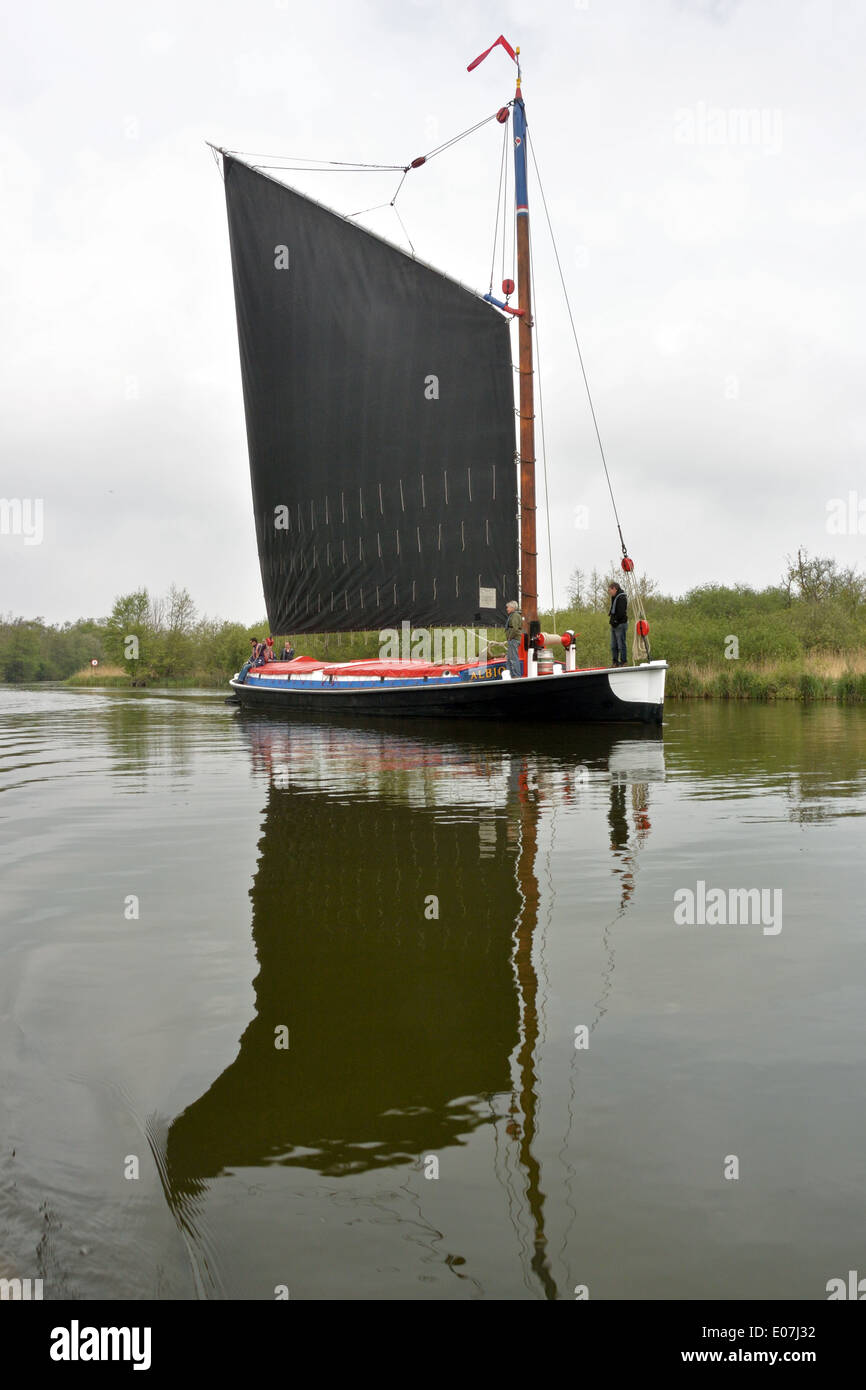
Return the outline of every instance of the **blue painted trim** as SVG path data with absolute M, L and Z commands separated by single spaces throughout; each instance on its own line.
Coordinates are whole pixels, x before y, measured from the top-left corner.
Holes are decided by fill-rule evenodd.
M 526 157 L 526 124 L 524 103 L 521 97 L 515 100 L 513 111 L 513 122 L 515 165 L 515 194 L 518 211 L 528 210 L 527 166 Z
M 247 679 L 244 684 L 250 688 L 260 688 L 311 691 L 315 692 L 360 689 L 394 689 L 406 687 L 437 686 L 460 684 L 460 676 L 456 674 L 452 677 L 428 678 L 425 682 L 423 678 L 394 679 L 350 680 L 340 679 L 339 683 L 332 685 L 326 680 L 319 682 L 305 681 L 301 679 L 285 680 L 266 678 Z

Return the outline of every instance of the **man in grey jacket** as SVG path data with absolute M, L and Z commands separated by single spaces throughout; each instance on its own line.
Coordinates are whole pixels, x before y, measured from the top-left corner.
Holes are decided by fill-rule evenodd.
M 521 642 L 523 631 L 523 617 L 515 601 L 509 601 L 506 606 L 507 616 L 506 624 L 507 656 L 508 671 L 514 679 L 523 675 L 520 651 Z

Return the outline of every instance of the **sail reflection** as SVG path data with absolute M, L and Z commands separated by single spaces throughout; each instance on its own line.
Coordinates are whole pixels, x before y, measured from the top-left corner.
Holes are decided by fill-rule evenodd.
M 259 969 L 254 983 L 256 1007 L 233 1063 L 168 1128 L 164 1167 L 167 1195 L 178 1220 L 190 1221 L 206 1183 L 228 1170 L 272 1164 L 309 1168 L 333 1178 L 415 1163 L 464 1143 L 480 1125 L 499 1124 L 526 1210 L 532 1273 L 548 1299 L 558 1296 L 547 1258 L 544 1182 L 537 1152 L 540 1042 L 539 831 L 547 811 L 579 796 L 581 781 L 610 774 L 611 851 L 624 911 L 634 891 L 634 855 L 649 829 L 648 782 L 636 783 L 626 769 L 662 759 L 660 738 L 628 738 L 608 728 L 569 734 L 523 730 L 383 729 L 244 720 L 252 769 L 267 771 L 268 788 L 258 865 L 251 890 L 252 932 Z M 288 1029 L 289 1049 L 275 1046 L 280 1029 Z

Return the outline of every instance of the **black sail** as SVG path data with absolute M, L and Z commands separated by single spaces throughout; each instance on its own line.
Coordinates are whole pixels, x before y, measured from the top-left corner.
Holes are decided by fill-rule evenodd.
M 481 298 L 376 236 L 232 157 L 223 158 L 251 475 L 260 561 L 269 623 L 275 633 L 382 629 L 409 620 L 413 626 L 496 624 L 507 600 L 519 593 L 513 377 L 508 323 Z

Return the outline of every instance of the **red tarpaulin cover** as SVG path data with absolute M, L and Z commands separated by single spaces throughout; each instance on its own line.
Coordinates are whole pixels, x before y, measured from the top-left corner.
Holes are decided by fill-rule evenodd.
M 365 659 L 352 662 L 328 663 L 321 659 L 301 656 L 290 662 L 275 662 L 256 668 L 250 674 L 270 676 L 279 675 L 308 674 L 320 669 L 326 676 L 335 675 L 374 678 L 385 676 L 392 677 L 417 678 L 439 676 L 450 672 L 454 673 L 479 666 L 477 662 L 448 663 L 436 664 L 419 660 L 383 659 Z

